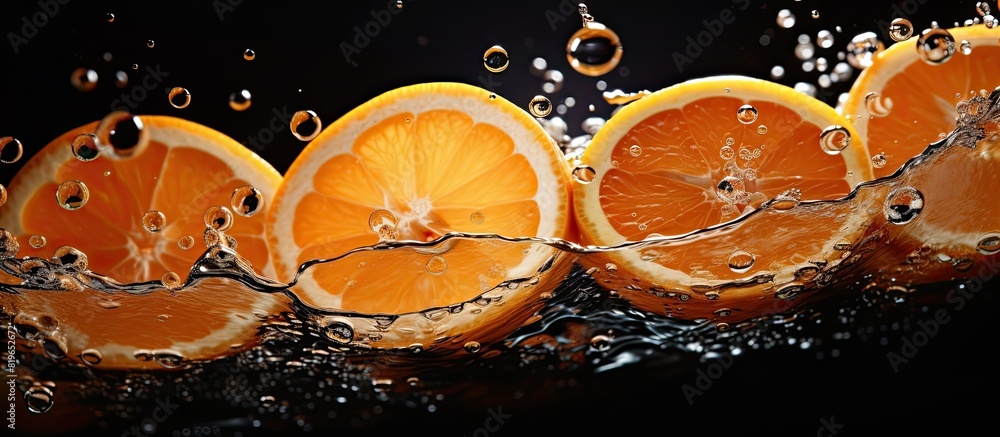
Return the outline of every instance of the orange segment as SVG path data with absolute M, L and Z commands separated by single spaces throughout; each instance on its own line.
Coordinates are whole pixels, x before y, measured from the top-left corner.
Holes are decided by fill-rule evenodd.
M 395 89 L 363 104 L 332 124 L 306 147 L 290 167 L 271 207 L 267 229 L 279 278 L 291 281 L 301 263 L 314 259 L 338 257 L 354 249 L 377 244 L 380 238 L 368 221 L 375 210 L 389 211 L 396 240 L 427 242 L 453 232 L 498 234 L 511 237 L 569 237 L 571 229 L 569 172 L 560 150 L 535 119 L 517 106 L 480 88 L 457 83 L 428 83 Z M 405 313 L 468 301 L 516 273 L 536 270 L 544 258 L 536 254 L 487 248 L 484 244 L 449 243 L 439 247 L 388 251 L 378 258 L 378 266 L 338 262 L 316 265 L 301 277 L 293 290 L 312 305 L 368 313 Z
M 957 115 L 956 104 L 970 97 L 970 92 L 991 91 L 1000 84 L 994 66 L 1000 65 L 1000 28 L 989 29 L 983 24 L 948 29 L 954 40 L 956 51 L 947 61 L 939 64 L 931 64 L 922 60 L 916 49 L 919 35 L 894 44 L 876 56 L 872 64 L 861 72 L 849 91 L 847 99 L 839 109 L 855 126 L 873 156 L 885 154 L 885 165 L 874 169 L 875 177 L 882 177 L 893 173 L 909 159 L 923 151 L 926 147 L 954 129 Z M 972 48 L 970 54 L 963 54 L 960 48 L 962 41 L 968 41 Z
M 834 108 L 783 85 L 741 76 L 723 76 L 689 81 L 662 90 L 622 108 L 596 135 L 579 160 L 596 171 L 594 182 L 575 185 L 575 200 L 578 222 L 586 244 L 609 245 L 641 240 L 652 235 L 681 235 L 734 219 L 758 207 L 763 202 L 793 188 L 801 190 L 803 200 L 835 199 L 847 195 L 857 183 L 873 178 L 863 146 L 850 126 L 844 126 Z M 832 154 L 820 145 L 823 131 L 839 125 L 852 139 L 844 150 Z M 746 104 L 758 111 L 754 121 L 746 124 L 737 118 L 737 111 Z
M 106 153 L 91 162 L 81 162 L 71 154 L 71 143 L 80 134 L 95 132 L 99 124 L 91 123 L 65 133 L 37 153 L 14 178 L 9 187 L 10 201 L 0 208 L 0 227 L 14 234 L 21 245 L 19 255 L 50 259 L 56 249 L 68 245 L 87 254 L 88 269 L 123 283 L 159 281 L 167 271 L 177 273 L 182 281 L 206 247 L 203 241 L 205 210 L 212 205 L 228 206 L 234 189 L 248 184 L 257 188 L 267 200 L 273 196 L 282 178 L 269 164 L 227 136 L 198 124 L 167 116 L 142 116 L 141 120 L 150 141 L 129 158 Z M 108 368 L 158 367 L 155 363 L 140 361 L 135 358 L 136 350 L 172 350 L 188 359 L 203 359 L 228 352 L 232 344 L 252 340 L 256 328 L 253 312 L 267 312 L 278 304 L 273 296 L 203 283 L 196 288 L 170 293 L 163 289 L 147 295 L 100 292 L 86 288 L 57 292 L 40 292 L 1 296 L 27 321 L 49 316 L 60 322 L 57 337 L 62 339 L 68 356 L 76 359 L 84 349 L 95 349 L 104 356 L 100 366 Z M 252 217 L 237 216 L 227 235 L 237 238 L 238 252 L 253 264 L 259 274 L 274 275 L 264 233 L 265 210 Z M 77 210 L 66 210 L 59 206 L 54 195 L 59 184 L 70 179 L 84 182 L 91 193 L 88 202 Z M 160 232 L 148 232 L 142 225 L 142 215 L 151 210 L 161 211 L 167 222 Z M 32 235 L 45 236 L 46 244 L 38 249 L 27 244 Z M 193 237 L 195 244 L 186 251 L 177 244 L 183 236 Z

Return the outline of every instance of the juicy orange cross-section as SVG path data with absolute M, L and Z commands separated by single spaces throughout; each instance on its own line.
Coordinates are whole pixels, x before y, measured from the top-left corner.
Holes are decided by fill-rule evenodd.
M 206 251 L 204 212 L 211 206 L 229 206 L 235 188 L 251 184 L 267 199 L 274 195 L 282 176 L 258 156 L 230 138 L 200 124 L 165 116 L 141 116 L 142 139 L 129 156 L 115 154 L 109 145 L 98 158 L 85 163 L 74 157 L 71 145 L 77 136 L 102 132 L 96 121 L 64 133 L 42 149 L 16 174 L 9 187 L 10 202 L 0 207 L 0 226 L 18 238 L 20 255 L 50 259 L 57 250 L 67 245 L 86 254 L 87 269 L 122 283 L 158 281 L 171 271 L 183 282 L 195 261 Z M 3 297 L 24 321 L 56 319 L 59 329 L 53 338 L 59 338 L 68 356 L 77 358 L 85 350 L 94 350 L 103 356 L 100 367 L 156 367 L 155 363 L 138 361 L 134 353 L 141 350 L 166 350 L 188 359 L 203 359 L 229 351 L 232 344 L 239 344 L 253 337 L 257 321 L 252 314 L 273 311 L 277 302 L 272 295 L 207 284 L 171 293 L 164 289 L 143 295 L 102 292 L 85 288 L 60 291 L 39 291 Z M 233 226 L 225 233 L 237 240 L 237 251 L 251 263 L 259 274 L 273 276 L 264 230 L 264 211 L 249 217 L 234 215 Z M 86 186 L 90 198 L 76 210 L 61 208 L 56 196 L 59 185 L 67 181 L 79 181 Z M 154 233 L 143 226 L 143 215 L 150 211 L 160 211 L 165 219 L 162 229 Z M 129 121 L 132 117 L 114 113 L 104 120 Z
M 280 279 L 291 281 L 300 264 L 309 260 L 336 257 L 354 249 L 380 243 L 380 229 L 395 240 L 429 242 L 449 233 L 497 234 L 509 237 L 544 237 L 567 238 L 571 229 L 569 172 L 560 150 L 534 119 L 519 107 L 482 89 L 458 83 L 428 83 L 399 88 L 372 99 L 340 118 L 309 144 L 290 167 L 270 209 L 268 233 Z M 311 304 L 368 313 L 405 313 L 469 300 L 538 260 L 517 251 L 483 251 L 483 245 L 453 245 L 420 251 L 408 249 L 387 252 L 377 268 L 335 262 L 315 266 L 300 278 L 295 290 Z
M 990 29 L 984 24 L 947 29 L 954 43 L 954 53 L 943 62 L 925 62 L 917 51 L 920 34 L 894 44 L 876 56 L 870 66 L 863 70 L 853 84 L 843 105 L 837 109 L 855 125 L 876 165 L 874 171 L 875 177 L 882 177 L 893 173 L 909 160 L 956 128 L 957 105 L 970 98 L 970 93 L 990 92 L 1000 84 L 995 66 L 1000 65 L 1000 27 Z M 969 51 L 965 53 L 962 46 L 966 44 Z

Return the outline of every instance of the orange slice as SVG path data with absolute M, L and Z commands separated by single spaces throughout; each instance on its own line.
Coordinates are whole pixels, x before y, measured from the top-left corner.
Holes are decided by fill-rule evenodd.
M 506 99 L 474 86 L 457 83 L 424 83 L 391 90 L 348 112 L 311 141 L 290 167 L 269 211 L 268 234 L 279 279 L 291 281 L 301 263 L 313 259 L 337 257 L 356 248 L 379 244 L 379 232 L 394 240 L 426 242 L 450 233 L 496 234 L 508 237 L 571 237 L 569 169 L 560 150 L 532 116 Z M 454 242 L 422 250 L 387 251 L 379 259 L 378 268 L 347 261 L 319 265 L 301 275 L 294 289 L 308 304 L 365 313 L 405 313 L 468 301 L 510 277 L 535 271 L 545 258 L 539 254 L 523 253 L 520 245 L 495 246 Z
M 720 76 L 687 81 L 661 90 L 622 108 L 596 135 L 581 157 L 577 174 L 593 174 L 593 181 L 574 184 L 574 198 L 581 237 L 586 244 L 609 245 L 641 240 L 652 235 L 680 235 L 719 224 L 749 212 L 767 200 L 793 189 L 800 190 L 802 200 L 836 199 L 847 194 L 860 182 L 873 177 L 864 148 L 852 127 L 846 124 L 831 106 L 786 86 L 754 78 L 738 76 Z
M 18 255 L 52 259 L 70 247 L 86 254 L 86 269 L 124 283 L 162 280 L 173 289 L 186 279 L 189 269 L 204 251 L 205 211 L 214 205 L 229 208 L 236 188 L 251 185 L 266 199 L 274 195 L 282 176 L 262 159 L 226 135 L 199 124 L 167 116 L 135 116 L 114 112 L 101 123 L 90 123 L 63 134 L 37 153 L 15 176 L 9 186 L 9 201 L 0 208 L 0 226 L 18 239 L 20 250 Z M 182 289 L 173 293 L 162 287 L 142 296 L 123 292 L 102 292 L 80 286 L 63 291 L 42 291 L 0 296 L 5 307 L 14 309 L 18 322 L 47 333 L 42 343 L 54 343 L 69 357 L 107 368 L 156 367 L 142 351 L 202 360 L 230 350 L 230 346 L 254 337 L 256 311 L 265 313 L 274 308 L 276 298 L 262 293 L 241 292 L 218 279 L 199 285 L 197 290 Z M 263 230 L 266 213 L 261 207 L 259 213 L 246 217 L 233 213 L 232 227 L 224 233 L 237 239 L 237 249 L 261 275 L 274 275 Z M 77 209 L 65 210 L 56 197 L 61 184 L 76 180 L 87 187 L 88 200 L 79 207 L 82 193 L 76 193 Z M 102 154 L 87 163 L 74 157 L 72 144 L 81 135 L 95 134 Z M 117 153 L 109 144 L 112 130 L 124 135 L 125 126 L 140 127 L 138 145 Z M 181 247 L 189 237 L 192 245 L 186 250 Z M 168 271 L 178 275 L 171 282 Z
M 991 91 L 1000 84 L 993 66 L 1000 65 L 1000 28 L 991 29 L 981 24 L 972 26 L 947 29 L 954 41 L 955 51 L 946 61 L 934 64 L 923 60 L 917 50 L 920 34 L 894 44 L 876 56 L 871 65 L 861 72 L 849 91 L 847 99 L 839 109 L 854 125 L 873 158 L 875 177 L 882 177 L 894 172 L 910 158 L 922 152 L 929 144 L 937 141 L 955 128 L 957 115 L 956 104 L 983 90 Z M 971 50 L 967 55 L 962 51 L 965 41 Z

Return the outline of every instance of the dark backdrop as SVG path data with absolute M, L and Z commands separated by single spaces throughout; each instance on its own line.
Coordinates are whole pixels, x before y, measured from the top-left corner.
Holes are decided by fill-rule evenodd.
M 155 66 L 167 74 L 132 111 L 139 114 L 169 114 L 199 122 L 244 142 L 268 126 L 276 110 L 313 109 L 327 124 L 370 98 L 398 86 L 429 81 L 458 81 L 493 88 L 500 95 L 523 106 L 542 89 L 543 80 L 529 71 L 530 60 L 539 56 L 565 75 L 563 87 L 550 95 L 557 106 L 568 96 L 577 100 L 564 116 L 573 135 L 581 134 L 580 122 L 589 115 L 608 116 L 613 108 L 604 102 L 595 86 L 599 80 L 624 91 L 653 90 L 693 77 L 736 73 L 766 78 L 775 64 L 786 68 L 781 84 L 816 83 L 821 72 L 805 72 L 793 54 L 796 37 L 828 29 L 835 37 L 833 48 L 816 50 L 834 65 L 851 37 L 905 13 L 920 31 L 935 19 L 945 27 L 975 16 L 974 2 L 950 0 L 866 1 L 760 1 L 705 0 L 690 2 L 595 0 L 588 3 L 593 16 L 620 34 L 625 51 L 619 68 L 598 79 L 577 74 L 569 66 L 563 53 L 567 39 L 581 24 L 573 2 L 553 0 L 511 1 L 403 0 L 404 7 L 347 61 L 341 43 L 355 45 L 356 31 L 387 10 L 386 0 L 310 2 L 201 1 L 101 2 L 78 0 L 4 0 L 0 6 L 0 30 L 5 35 L 0 54 L 0 136 L 11 135 L 23 141 L 26 156 L 17 164 L 0 166 L 0 183 L 8 183 L 14 172 L 48 141 L 69 129 L 101 118 L 124 92 L 132 92 Z M 629 395 L 581 405 L 553 406 L 553 420 L 565 420 L 572 430 L 635 429 L 618 416 L 642 413 L 658 435 L 683 430 L 739 429 L 744 425 L 749 432 L 777 429 L 810 436 L 820 430 L 827 415 L 845 425 L 838 434 L 862 434 L 878 429 L 896 434 L 935 429 L 991 428 L 997 379 L 990 348 L 996 341 L 991 317 L 997 300 L 985 297 L 950 324 L 898 374 L 885 360 L 887 349 L 899 347 L 899 336 L 887 347 L 871 343 L 846 349 L 835 359 L 814 360 L 815 351 L 762 353 L 719 381 L 709 396 L 699 399 L 700 409 L 659 411 L 657 397 L 677 398 L 677 385 L 664 385 L 637 375 Z M 285 129 L 259 152 L 282 173 L 305 145 Z M 506 47 L 511 58 L 508 70 L 491 76 L 481 62 L 482 53 L 495 43 Z M 78 92 L 70 83 L 71 72 L 78 67 L 93 68 L 100 76 L 95 90 Z M 185 86 L 193 95 L 189 108 L 171 108 L 164 94 L 172 86 Z M 746 6 L 711 39 L 702 34 L 725 8 Z M 228 108 L 228 95 L 244 87 L 253 93 L 253 105 L 241 113 Z M 798 17 L 794 28 L 779 28 L 774 17 L 785 7 Z M 832 105 L 849 83 L 838 82 L 818 96 Z M 119 90 L 112 77 L 117 70 L 130 74 L 130 84 Z M 32 31 L 24 22 L 45 13 L 45 25 Z M 676 52 L 692 59 L 679 68 L 674 60 Z M 251 63 L 241 56 L 248 47 L 257 53 Z M 508 432 L 532 430 L 513 421 Z M 687 47 L 701 35 L 702 48 Z

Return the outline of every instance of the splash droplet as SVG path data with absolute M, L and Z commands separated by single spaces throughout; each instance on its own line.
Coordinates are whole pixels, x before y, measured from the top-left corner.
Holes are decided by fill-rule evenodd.
M 46 245 L 47 241 L 45 237 L 41 235 L 32 235 L 29 239 L 29 245 L 37 249 L 44 247 Z
M 904 224 L 908 223 L 917 217 L 922 210 L 923 206 L 923 199 L 922 194 L 917 189 L 910 187 L 901 187 L 893 190 L 887 197 L 884 204 L 884 212 L 888 221 L 895 224 Z
M 846 127 L 836 125 L 826 127 L 820 134 L 820 144 L 823 150 L 828 154 L 834 155 L 839 153 L 850 145 L 851 140 L 851 136 Z
M 151 210 L 142 215 L 142 225 L 145 230 L 152 233 L 156 233 L 162 231 L 166 226 L 166 217 L 162 212 L 155 210 Z
M 15 138 L 7 136 L 0 138 L 0 163 L 8 164 L 15 163 L 23 156 L 23 147 L 21 142 Z
M 871 65 L 878 53 L 884 51 L 884 45 L 878 38 L 874 32 L 864 32 L 857 35 L 848 43 L 847 50 L 847 60 L 850 65 L 857 69 L 864 69 Z
M 536 117 L 546 117 L 551 113 L 552 109 L 551 101 L 547 97 L 540 95 L 536 95 L 529 103 L 529 112 Z
M 293 135 L 298 139 L 302 141 L 309 141 L 315 138 L 322 130 L 322 122 L 319 116 L 313 110 L 301 110 L 294 113 L 290 122 L 290 129 Z
M 173 87 L 168 94 L 168 102 L 175 108 L 182 109 L 187 107 L 191 101 L 191 94 L 186 88 L 180 87 Z
M 69 180 L 60 184 L 56 191 L 56 198 L 59 205 L 66 210 L 76 210 L 86 205 L 89 199 L 89 190 L 83 182 L 75 180 Z
M 723 146 L 720 150 L 720 157 L 725 160 L 729 160 L 734 158 L 735 154 L 735 152 L 733 148 L 727 145 L 728 146 Z
M 883 168 L 887 163 L 887 156 L 883 153 L 879 153 L 871 157 L 872 166 L 875 168 Z
M 230 229 L 233 223 L 233 216 L 230 210 L 223 206 L 211 206 L 205 211 L 203 218 L 205 226 L 220 232 L 224 232 Z
M 758 110 L 754 106 L 750 105 L 743 105 L 737 109 L 737 120 L 744 124 L 748 124 L 752 123 L 757 120 L 758 114 Z
M 920 58 L 925 62 L 932 65 L 940 64 L 948 61 L 956 51 L 956 44 L 953 36 L 945 29 L 939 27 L 926 29 L 922 32 L 916 44 L 916 49 Z
M 243 111 L 249 108 L 252 102 L 251 98 L 251 94 L 249 90 L 244 89 L 239 91 L 238 91 L 231 94 L 229 100 L 229 106 L 234 110 L 239 111 Z
M 585 26 L 575 32 L 570 38 L 566 47 L 567 58 L 572 68 L 579 73 L 593 77 L 601 76 L 613 70 L 620 62 L 623 52 L 621 41 L 616 33 L 601 23 L 588 21 Z
M 243 57 L 245 60 L 250 61 L 254 60 L 256 55 L 254 50 L 248 48 L 247 50 L 246 48 L 243 54 Z
M 72 146 L 72 154 L 79 160 L 85 162 L 92 161 L 100 156 L 100 152 L 97 143 L 98 140 L 96 134 L 87 133 L 78 135 L 73 141 Z
M 193 237 L 189 235 L 179 237 L 178 242 L 178 247 L 183 250 L 191 249 L 194 245 L 195 241 Z
M 890 24 L 889 31 L 890 38 L 897 42 L 909 39 L 913 34 L 913 27 L 910 21 L 905 18 L 894 18 Z
M 474 224 L 482 224 L 485 219 L 485 215 L 481 212 L 477 211 L 470 214 L 470 221 Z
M 484 66 L 492 73 L 498 73 L 504 71 L 509 64 L 509 59 L 507 51 L 501 46 L 495 45 L 487 49 L 483 57 Z
M 257 189 L 250 185 L 244 185 L 235 189 L 231 197 L 231 201 L 232 211 L 241 216 L 250 217 L 254 215 L 262 209 L 264 204 L 263 194 Z
M 54 394 L 49 388 L 41 385 L 35 385 L 26 390 L 23 396 L 24 401 L 28 411 L 37 414 L 42 414 L 50 410 L 54 404 Z

